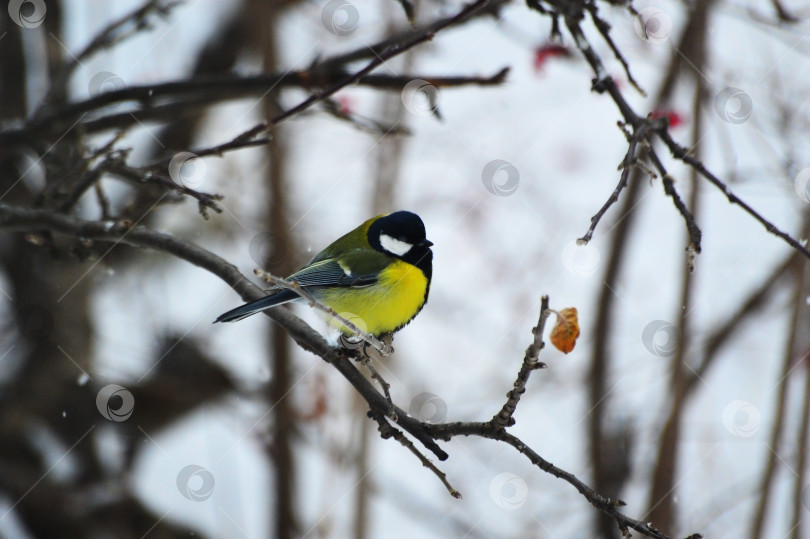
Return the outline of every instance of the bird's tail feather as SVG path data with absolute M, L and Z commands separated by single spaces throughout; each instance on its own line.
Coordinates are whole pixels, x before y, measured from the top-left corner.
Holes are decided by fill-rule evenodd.
M 217 318 L 214 322 L 234 322 L 270 308 L 295 300 L 299 297 L 294 291 L 285 289 L 248 303 L 224 313 Z

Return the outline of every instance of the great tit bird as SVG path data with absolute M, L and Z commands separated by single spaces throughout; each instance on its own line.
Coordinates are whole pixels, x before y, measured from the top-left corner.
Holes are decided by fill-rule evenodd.
M 432 243 L 427 239 L 424 225 L 419 215 L 406 211 L 399 211 L 373 217 L 335 241 L 319 253 L 304 267 L 288 277 L 288 281 L 295 282 L 309 292 L 318 300 L 374 336 L 396 332 L 410 322 L 421 310 L 427 301 L 432 275 Z M 215 322 L 233 322 L 265 310 L 300 298 L 293 290 L 279 289 L 260 299 L 238 307 L 219 316 Z M 349 330 L 341 326 L 340 331 L 349 334 Z

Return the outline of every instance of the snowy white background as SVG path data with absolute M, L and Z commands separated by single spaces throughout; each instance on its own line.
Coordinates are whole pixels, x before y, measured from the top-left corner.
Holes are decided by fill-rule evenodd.
M 487 420 L 499 407 L 514 378 L 535 323 L 541 294 L 550 294 L 553 307 L 577 306 L 583 335 L 568 357 L 549 347 L 540 356 L 551 368 L 535 373 L 519 407 L 513 432 L 553 463 L 590 481 L 585 432 L 587 409 L 586 379 L 595 307 L 617 206 L 606 215 L 587 250 L 574 245 L 616 185 L 627 142 L 615 125 L 620 116 L 612 100 L 590 92 L 591 72 L 582 59 L 550 59 L 539 72 L 533 68 L 534 48 L 548 37 L 549 21 L 517 3 L 503 10 L 501 21 L 485 18 L 443 33 L 419 50 L 413 72 L 421 74 L 492 74 L 507 65 L 512 68 L 504 86 L 441 90 L 439 101 L 443 122 L 425 114 L 406 117 L 413 136 L 408 140 L 395 207 L 419 212 L 435 245 L 434 277 L 429 305 L 398 337 L 387 375 L 394 400 L 404 407 L 420 392 L 434 393 L 447 407 L 447 420 Z M 372 482 L 371 537 L 587 537 L 595 510 L 569 485 L 537 470 L 512 449 L 489 441 L 457 438 L 443 446 L 452 456 L 440 466 L 465 498 L 457 502 L 402 446 L 373 436 L 369 464 Z M 765 12 L 767 2 L 720 2 L 713 14 L 709 45 L 711 66 L 704 74 L 713 95 L 727 85 L 743 88 L 753 99 L 753 116 L 739 126 L 723 122 L 706 102 L 704 162 L 723 179 L 736 175 L 733 190 L 778 226 L 795 233 L 806 205 L 780 170 L 780 162 L 793 159 L 796 173 L 810 165 L 805 133 L 778 133 L 775 100 L 787 100 L 798 114 L 808 115 L 808 23 L 779 31 L 746 21 L 749 6 Z M 788 298 L 737 336 L 697 392 L 684 423 L 677 490 L 682 527 L 672 535 L 700 532 L 709 537 L 737 537 L 747 530 L 770 426 L 788 311 Z M 217 537 L 268 537 L 272 474 L 264 453 L 268 407 L 261 399 L 233 398 L 202 411 L 150 442 L 132 477 L 138 493 L 156 512 Z M 136 382 L 145 372 L 159 326 L 199 338 L 248 390 L 270 379 L 263 345 L 270 321 L 260 316 L 227 326 L 209 324 L 217 315 L 241 302 L 226 284 L 197 268 L 178 262 L 168 266 L 146 251 L 138 271 L 116 272 L 99 266 L 90 277 L 99 283 L 95 369 L 99 377 Z M 685 225 L 658 181 L 646 181 L 627 265 L 616 293 L 619 306 L 611 339 L 613 421 L 630 421 L 637 433 L 632 480 L 624 495 L 627 515 L 643 519 L 654 455 L 666 403 L 668 359 L 649 353 L 641 333 L 652 320 L 675 321 L 686 239 Z M 300 252 L 314 253 L 368 217 L 376 138 L 320 113 L 289 121 L 292 235 Z M 336 465 L 327 452 L 352 445 L 358 411 L 351 409 L 351 388 L 332 368 L 314 356 L 296 350 L 294 401 L 304 409 L 318 377 L 326 380 L 330 407 L 324 419 L 303 425 L 296 448 L 300 481 L 296 492 L 302 530 L 312 536 L 342 537 L 350 532 L 355 476 Z M 697 264 L 692 320 L 696 341 L 787 254 L 789 248 L 706 183 L 698 219 L 705 238 Z M 226 212 L 204 224 L 192 202 L 164 210 L 162 229 L 199 244 L 233 262 L 248 276 L 256 265 L 247 248 L 264 223 L 261 189 L 267 167 L 261 149 L 231 153 L 222 159 L 206 159 L 201 190 L 226 194 Z M 86 97 L 86 82 L 98 71 L 110 71 L 133 85 L 179 78 L 189 71 L 198 49 L 234 5 L 210 0 L 188 1 L 157 28 L 84 65 L 73 78 L 76 98 Z M 341 39 L 323 31 L 320 3 L 306 2 L 287 13 L 280 39 L 285 66 L 303 70 L 317 55 L 349 50 L 380 38 L 391 2 L 352 1 L 360 14 L 359 28 Z M 645 44 L 633 30 L 633 17 L 621 9 L 603 9 L 640 85 L 653 94 L 683 25 L 685 5 L 677 2 L 639 2 L 663 10 L 673 23 L 673 36 L 659 45 Z M 65 46 L 76 51 L 103 25 L 133 8 L 138 2 L 94 0 L 71 6 Z M 196 138 L 197 147 L 224 142 L 261 120 L 253 98 L 218 107 Z M 217 480 L 212 498 L 194 503 L 180 496 L 174 483 L 179 469 L 188 464 L 204 465 Z M 495 197 L 482 185 L 481 170 L 493 159 L 507 160 L 519 170 L 520 184 L 512 196 Z M 733 401 L 751 402 L 761 417 L 751 436 L 741 438 L 723 425 L 723 412 Z M 633 91 L 603 43 L 594 35 L 600 53 L 637 111 L 648 112 L 653 105 Z M 361 87 L 340 92 L 358 113 L 375 117 L 379 96 Z M 783 497 L 765 535 L 779 538 L 788 531 L 788 491 L 777 486 Z M 677 92 L 669 107 L 684 114 L 687 122 L 671 132 L 688 144 L 691 92 Z M 688 197 L 687 169 L 669 162 L 682 198 Z M 453 13 L 461 4 L 425 6 L 435 15 Z M 306 94 L 293 89 L 283 94 L 284 105 L 295 105 Z M 304 306 L 295 311 L 321 330 L 324 327 Z M 257 72 L 256 59 L 245 58 L 242 72 Z M 142 131 L 128 140 L 135 147 L 149 135 Z M 790 139 L 793 156 L 782 156 Z

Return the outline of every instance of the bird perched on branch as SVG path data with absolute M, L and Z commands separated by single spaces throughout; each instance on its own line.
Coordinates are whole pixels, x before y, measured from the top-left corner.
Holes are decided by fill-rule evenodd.
M 424 225 L 419 215 L 406 211 L 399 211 L 373 217 L 335 241 L 315 256 L 307 265 L 288 277 L 287 281 L 295 283 L 317 300 L 372 335 L 377 336 L 395 332 L 409 323 L 421 310 L 427 301 L 432 275 L 432 243 L 427 239 Z M 269 295 L 236 308 L 219 316 L 215 322 L 233 322 L 265 310 L 301 298 L 295 291 L 288 289 L 274 289 Z M 340 327 L 342 332 L 351 333 L 346 327 Z

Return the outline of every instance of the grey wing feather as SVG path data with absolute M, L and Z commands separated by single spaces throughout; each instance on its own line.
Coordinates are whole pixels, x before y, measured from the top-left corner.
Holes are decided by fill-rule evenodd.
M 295 281 L 300 285 L 305 287 L 312 286 L 339 286 L 352 287 L 367 286 L 377 282 L 377 274 L 365 275 L 357 275 L 347 274 L 346 272 L 335 259 L 326 259 L 314 263 L 303 268 L 286 279 L 289 281 Z

